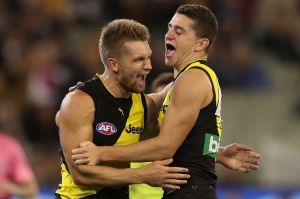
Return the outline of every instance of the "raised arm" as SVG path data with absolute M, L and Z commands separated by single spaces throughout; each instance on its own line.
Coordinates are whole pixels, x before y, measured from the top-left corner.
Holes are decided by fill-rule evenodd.
M 175 184 L 181 184 L 187 182 L 184 180 L 176 180 L 182 178 L 187 178 L 187 174 L 177 174 L 180 172 L 186 172 L 186 169 L 180 168 L 173 170 L 173 168 L 166 167 L 166 162 L 157 162 L 152 164 L 145 168 L 137 169 L 122 169 L 105 166 L 98 166 L 76 165 L 72 160 L 71 155 L 71 150 L 79 146 L 82 141 L 92 141 L 93 134 L 92 127 L 92 123 L 94 119 L 94 105 L 92 99 L 86 94 L 78 90 L 76 90 L 68 94 L 63 101 L 61 107 L 60 111 L 56 118 L 56 121 L 59 127 L 60 141 L 64 156 L 73 179 L 76 184 L 84 186 L 109 186 L 142 183 L 146 183 L 158 186 L 165 186 L 167 187 L 172 186 L 171 182 Z

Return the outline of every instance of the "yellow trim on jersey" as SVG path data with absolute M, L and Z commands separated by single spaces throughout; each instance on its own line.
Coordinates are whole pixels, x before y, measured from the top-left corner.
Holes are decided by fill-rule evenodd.
M 62 199 L 69 199 L 82 198 L 87 196 L 96 194 L 101 188 L 97 189 L 89 187 L 84 187 L 76 185 L 73 180 L 71 175 L 67 170 L 64 164 L 62 162 L 61 167 L 61 172 L 63 185 L 62 187 L 62 184 L 59 184 L 60 189 L 57 190 L 56 193 L 59 194 Z
M 222 121 L 220 117 L 216 116 L 217 122 L 217 127 L 219 128 L 217 128 L 219 136 L 221 139 L 222 133 Z
M 158 187 L 153 187 L 149 185 L 145 184 L 135 184 L 129 186 L 129 198 L 132 199 L 157 199 L 162 198 L 163 194 L 163 192 L 162 188 Z M 137 163 L 131 163 L 131 168 L 141 168 L 150 163 L 148 162 L 141 162 Z
M 187 70 L 191 68 L 192 67 L 198 67 L 202 68 L 207 72 L 208 72 L 213 84 L 213 89 L 215 93 L 216 102 L 216 106 L 218 107 L 220 95 L 220 89 L 218 81 L 218 79 L 215 73 L 212 69 L 205 65 L 199 62 L 196 62 L 188 66 L 185 70 Z M 221 138 L 222 135 L 222 130 L 221 125 L 222 121 L 220 117 L 216 115 L 217 124 L 218 128 L 218 133 Z
M 205 65 L 199 62 L 195 62 L 186 67 L 184 70 L 185 71 L 191 68 L 192 67 L 198 67 L 204 69 L 209 75 L 211 77 L 213 89 L 215 93 L 215 99 L 217 108 L 219 103 L 220 97 L 220 90 L 219 86 L 218 79 L 215 73 L 212 69 Z M 172 92 L 172 87 L 168 92 L 166 97 L 163 102 L 162 109 L 166 109 L 165 105 L 167 107 L 170 101 L 170 97 Z M 216 115 L 217 125 L 218 128 L 217 128 L 219 136 L 221 137 L 222 135 L 222 130 L 221 125 L 222 121 L 220 117 Z M 164 115 L 164 111 L 161 110 L 159 113 L 159 118 L 158 116 L 159 123 L 161 126 L 163 119 Z M 180 72 L 182 72 L 181 70 Z
M 131 126 L 132 127 L 139 128 L 143 128 L 143 130 L 145 126 L 144 123 L 144 109 L 142 101 L 141 96 L 140 94 L 133 93 L 132 96 L 132 105 L 125 127 L 122 132 L 119 138 L 115 144 L 116 145 L 124 145 L 133 144 L 138 142 L 140 137 L 140 133 L 127 133 L 126 130 L 127 129 Z
M 215 73 L 212 69 L 205 65 L 200 63 L 201 62 L 196 62 L 188 66 L 185 70 L 187 70 L 191 68 L 192 67 L 196 67 L 194 66 L 202 68 L 207 72 L 208 72 L 212 80 L 215 93 L 216 101 L 216 105 L 218 105 L 219 99 L 219 86 L 217 77 Z

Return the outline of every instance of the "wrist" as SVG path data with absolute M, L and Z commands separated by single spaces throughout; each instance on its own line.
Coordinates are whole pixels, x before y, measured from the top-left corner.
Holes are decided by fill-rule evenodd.
M 224 151 L 224 147 L 219 147 L 218 149 L 218 153 L 216 159 L 216 163 L 222 163 L 222 158 L 223 156 L 222 155 Z
M 138 184 L 147 183 L 147 180 L 145 178 L 145 171 L 144 173 L 143 169 L 139 168 L 132 168 L 128 169 L 128 172 L 131 172 L 131 176 L 130 174 L 132 180 L 132 184 Z
M 98 153 L 97 158 L 98 156 L 98 163 L 103 162 L 107 162 L 112 161 L 110 157 L 111 153 L 109 149 L 110 149 L 110 148 L 106 146 L 102 146 L 98 148 L 98 152 L 96 153 Z

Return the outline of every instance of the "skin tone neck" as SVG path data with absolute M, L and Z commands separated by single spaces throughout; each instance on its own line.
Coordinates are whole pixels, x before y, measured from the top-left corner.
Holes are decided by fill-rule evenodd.
M 114 97 L 119 98 L 129 98 L 131 94 L 131 92 L 129 92 L 119 84 L 117 77 L 118 76 L 113 73 L 115 72 L 109 71 L 106 67 L 105 70 L 103 74 L 100 77 L 101 80 L 107 89 Z
M 174 77 L 175 77 L 189 64 L 195 62 L 199 60 L 207 60 L 207 54 L 203 54 L 205 55 L 199 55 L 194 57 L 194 56 L 189 59 L 185 60 L 187 61 L 182 64 L 178 66 L 175 65 L 173 68 L 174 73 Z
M 174 70 L 175 75 L 176 74 L 178 73 L 189 64 L 199 60 L 207 60 L 208 55 L 207 54 L 204 50 L 200 49 L 200 51 L 197 49 L 193 49 L 192 52 L 191 52 L 187 54 L 182 56 L 182 62 L 178 62 L 173 66 Z M 196 46 L 195 48 L 197 48 Z

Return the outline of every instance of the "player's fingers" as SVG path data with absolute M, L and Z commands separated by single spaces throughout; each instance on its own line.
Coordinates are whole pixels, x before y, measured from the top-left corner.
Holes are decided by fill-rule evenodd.
M 68 91 L 70 92 L 74 90 L 75 90 L 76 86 L 77 85 L 70 87 L 69 87 Z
M 260 162 L 259 159 L 253 158 L 249 158 L 245 161 L 248 163 L 255 165 L 259 165 Z
M 72 160 L 75 160 L 73 161 L 81 159 L 86 159 L 87 157 L 87 155 L 85 154 L 75 154 L 73 155 L 72 156 Z
M 259 166 L 254 164 L 249 164 L 247 169 L 254 170 L 258 170 L 259 168 Z
M 164 188 L 175 189 L 177 190 L 180 189 L 180 186 L 175 185 L 171 184 L 164 184 L 160 185 Z
M 243 167 L 240 167 L 236 170 L 244 173 L 247 173 L 247 169 Z
M 248 146 L 243 144 L 235 143 L 235 144 L 238 149 L 238 150 L 242 151 L 240 150 L 248 151 L 252 151 L 253 149 L 252 148 Z
M 163 160 L 155 161 L 155 163 L 157 163 L 161 165 L 166 166 L 172 163 L 173 161 L 173 159 L 167 159 Z
M 166 184 L 179 185 L 186 184 L 187 182 L 187 180 L 172 179 L 167 179 L 163 182 Z
M 257 165 L 252 164 L 248 163 L 244 163 L 241 168 L 244 168 L 242 169 L 250 171 L 253 170 L 258 170 L 259 168 L 259 166 Z
M 189 179 L 190 177 L 190 175 L 188 174 L 174 173 L 169 173 L 167 176 L 168 179 L 180 179 L 178 180 L 185 179 Z
M 189 170 L 187 168 L 179 167 L 167 167 L 167 172 L 172 173 L 187 173 Z
M 251 152 L 249 156 L 253 158 L 260 159 L 260 154 L 259 154 L 255 152 Z
M 89 160 L 85 158 L 86 159 L 79 159 L 74 161 L 74 162 L 76 165 L 80 165 L 89 163 Z
M 81 154 L 85 152 L 85 150 L 81 148 L 76 148 L 72 150 L 72 154 L 74 155 L 75 154 Z

